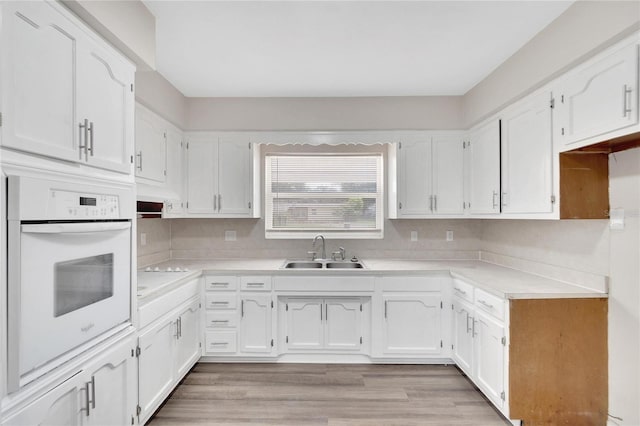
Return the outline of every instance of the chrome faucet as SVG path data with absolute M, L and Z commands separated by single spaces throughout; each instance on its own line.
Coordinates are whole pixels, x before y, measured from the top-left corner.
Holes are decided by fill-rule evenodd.
M 339 256 L 340 260 L 344 261 L 346 256 L 346 252 L 344 248 L 345 247 L 339 247 L 339 250 L 332 253 L 332 260 L 336 261 L 336 259 L 337 261 Z
M 316 243 L 318 239 L 321 239 L 322 241 L 322 246 L 321 259 L 326 259 L 325 239 L 325 238 L 323 235 L 319 234 L 315 236 L 313 240 L 313 248 L 315 248 Z

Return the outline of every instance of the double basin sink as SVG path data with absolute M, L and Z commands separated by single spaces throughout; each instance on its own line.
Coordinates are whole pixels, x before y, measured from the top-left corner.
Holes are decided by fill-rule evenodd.
M 295 261 L 286 261 L 280 269 L 363 269 L 365 268 L 363 263 L 359 261 L 324 261 L 320 260 L 310 261 L 297 260 Z

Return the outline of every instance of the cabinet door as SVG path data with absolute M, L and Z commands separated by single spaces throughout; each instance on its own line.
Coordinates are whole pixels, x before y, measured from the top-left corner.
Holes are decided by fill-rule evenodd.
M 285 342 L 289 350 L 315 350 L 323 348 L 323 321 L 324 317 L 323 308 L 323 300 L 316 298 L 309 298 L 307 299 L 288 299 L 286 302 L 286 333 Z
M 358 299 L 325 299 L 325 333 L 324 340 L 326 349 L 345 351 L 359 351 L 361 347 L 362 337 L 362 302 Z
M 135 119 L 135 176 L 159 182 L 165 181 L 167 155 L 167 138 L 166 127 L 161 119 L 149 111 L 137 105 Z
M 424 216 L 432 213 L 432 175 L 431 171 L 432 153 L 430 138 L 424 141 L 414 142 L 402 142 L 398 151 L 398 213 L 399 217 Z
M 187 373 L 199 358 L 201 353 L 200 344 L 200 300 L 196 299 L 187 309 L 182 312 L 178 318 L 178 337 L 176 341 L 175 361 L 176 379 L 179 380 Z
M 170 127 L 166 130 L 166 149 L 167 153 L 166 164 L 166 190 L 173 200 L 182 200 L 184 192 L 183 187 L 184 178 L 183 177 L 183 160 L 184 154 L 183 133 L 177 129 Z M 179 213 L 178 206 L 173 206 L 172 212 Z
M 189 213 L 214 213 L 214 197 L 217 201 L 216 189 L 214 187 L 214 178 L 217 166 L 214 162 L 214 154 L 217 146 L 216 142 L 210 139 L 196 139 L 192 138 L 188 143 L 187 156 L 187 209 Z
M 473 320 L 473 307 L 454 298 L 453 305 L 453 346 L 452 357 L 458 366 L 470 377 L 472 373 L 473 357 L 473 338 L 472 334 Z
M 251 216 L 252 184 L 252 145 L 246 140 L 232 140 L 222 137 L 218 145 L 217 158 L 214 162 L 218 166 L 217 179 L 217 213 L 226 216 Z
M 493 121 L 479 128 L 472 131 L 469 136 L 469 157 L 470 213 L 475 214 L 488 214 L 500 212 L 500 139 L 499 121 Z
M 475 371 L 474 375 L 476 379 L 475 383 L 482 389 L 484 393 L 497 407 L 502 408 L 504 401 L 503 397 L 504 385 L 504 371 L 505 347 L 502 342 L 505 335 L 504 326 L 480 311 L 476 311 L 474 321 L 474 367 Z
M 272 300 L 270 295 L 266 294 L 250 294 L 241 294 L 240 342 L 240 352 L 270 354 L 272 351 Z
M 82 372 L 78 372 L 75 376 L 62 383 L 22 409 L 18 412 L 2 419 L 2 424 L 19 426 L 48 425 L 66 425 L 75 426 L 83 424 L 81 418 L 86 418 L 87 414 L 86 409 L 86 401 L 85 376 Z
M 1 55 L 2 103 L 3 118 L 2 129 L 2 144 L 13 148 L 72 161 L 79 161 L 77 146 L 78 125 L 75 119 L 75 98 L 76 74 L 75 51 L 80 31 L 50 5 L 44 2 L 3 2 L 2 15 L 3 42 Z
M 383 335 L 384 343 L 383 352 L 393 354 L 440 354 L 442 349 L 441 326 L 441 299 L 439 295 L 411 293 L 392 295 L 383 295 L 384 322 Z
M 464 210 L 463 206 L 464 198 L 464 151 L 461 138 L 448 136 L 444 137 L 440 136 L 434 136 L 432 144 L 433 158 L 433 213 L 439 215 L 462 214 Z
M 137 362 L 131 351 L 135 348 L 135 339 L 129 338 L 106 351 L 96 360 L 92 364 L 87 370 L 90 375 L 87 379 L 87 383 L 91 386 L 91 397 L 93 401 L 90 414 L 86 419 L 86 425 L 121 425 L 130 424 L 132 416 L 135 416 L 137 399 Z
M 87 119 L 90 127 L 86 137 L 83 135 L 79 145 L 86 145 L 85 155 L 88 162 L 94 166 L 126 173 L 130 173 L 132 165 L 130 157 L 133 153 L 134 123 L 134 96 L 133 91 L 134 67 L 119 56 L 107 49 L 87 40 L 78 44 L 77 57 L 77 87 L 77 120 L 81 122 Z
M 558 136 L 562 144 L 569 145 L 591 137 L 595 137 L 638 124 L 638 44 L 633 44 L 617 51 L 599 60 L 566 79 L 560 89 L 557 105 L 560 118 L 559 123 L 561 128 Z
M 139 383 L 138 397 L 141 410 L 140 419 L 147 419 L 155 410 L 172 389 L 174 381 L 174 366 L 173 347 L 177 332 L 176 321 L 166 321 L 141 334 L 138 341 L 141 351 L 138 361 Z
M 502 212 L 509 213 L 552 213 L 552 138 L 551 119 L 552 111 L 550 106 L 551 92 L 545 92 L 524 101 L 506 112 L 501 121 L 502 181 Z

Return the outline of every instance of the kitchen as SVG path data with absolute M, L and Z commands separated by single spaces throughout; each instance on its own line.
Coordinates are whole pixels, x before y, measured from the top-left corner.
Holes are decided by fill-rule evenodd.
M 79 224 L 101 222 L 112 232 L 130 232 L 130 247 L 120 251 L 130 253 L 131 266 L 112 269 L 114 276 L 131 270 L 130 317 L 104 333 L 100 331 L 84 345 L 73 343 L 50 363 L 17 377 L 11 366 L 2 372 L 2 423 L 46 416 L 37 405 L 76 380 L 76 421 L 101 421 L 100 375 L 90 373 L 98 351 L 120 351 L 123 398 L 122 417 L 143 425 L 201 355 L 204 362 L 323 362 L 456 364 L 505 417 L 518 410 L 517 384 L 498 389 L 462 364 L 464 358 L 452 352 L 456 316 L 432 310 L 455 305 L 472 311 L 472 326 L 482 317 L 509 330 L 503 335 L 513 363 L 519 346 L 514 329 L 523 300 L 605 301 L 604 359 L 595 360 L 605 381 L 597 420 L 586 424 L 639 424 L 640 342 L 638 247 L 638 53 L 639 5 L 635 2 L 567 2 L 548 12 L 492 64 L 482 63 L 477 52 L 462 51 L 450 60 L 464 66 L 463 53 L 481 70 L 464 90 L 430 88 L 409 79 L 410 90 L 365 91 L 354 78 L 332 92 L 321 85 L 269 92 L 269 85 L 250 84 L 252 61 L 232 52 L 246 45 L 224 22 L 242 22 L 248 28 L 264 25 L 256 16 L 273 13 L 274 21 L 316 23 L 310 16 L 322 16 L 339 32 L 339 22 L 328 19 L 342 3 L 310 4 L 293 12 L 277 2 L 272 12 L 249 3 L 236 7 L 203 3 L 191 10 L 169 2 L 67 2 L 50 6 L 57 16 L 54 26 L 76 41 L 78 56 L 88 48 L 83 36 L 100 48 L 77 62 L 79 71 L 93 73 L 106 63 L 112 67 L 101 84 L 76 83 L 77 101 L 63 84 L 55 94 L 70 102 L 71 132 L 48 120 L 49 110 L 32 107 L 34 97 L 51 91 L 46 80 L 62 74 L 46 73 L 29 61 L 66 47 L 58 42 L 40 46 L 28 31 L 41 27 L 42 9 L 2 2 L 2 148 L 3 192 L 10 195 L 3 211 L 3 241 L 8 241 L 8 259 L 3 256 L 2 317 L 2 364 L 14 366 L 20 331 L 12 326 L 16 305 L 15 240 L 24 244 L 43 232 L 40 222 L 70 221 L 69 216 L 41 217 L 38 204 L 28 202 L 32 194 L 50 191 L 45 183 L 87 178 L 84 188 L 56 187 L 56 191 L 80 193 L 79 205 L 59 208 L 88 215 Z M 277 193 L 265 190 L 292 182 L 266 183 L 266 167 L 284 167 L 286 156 L 303 159 L 310 152 L 320 157 L 329 153 L 381 159 L 374 175 L 376 220 L 367 239 L 353 226 L 345 232 L 277 229 Z M 202 45 L 188 42 L 208 7 L 221 15 L 216 35 L 220 57 L 211 54 L 201 67 L 223 68 L 212 94 L 198 94 L 187 72 Z M 356 312 L 358 335 L 339 335 L 341 349 L 331 348 L 332 341 L 314 342 L 323 347 L 301 349 L 288 326 L 306 323 L 289 319 L 305 297 L 325 336 L 331 335 L 329 318 Z M 417 306 L 428 307 L 414 314 L 430 323 L 429 333 L 407 332 L 406 339 L 422 339 L 420 347 L 395 346 L 387 337 L 397 306 Z M 560 94 L 580 90 L 597 72 L 614 81 L 615 96 L 596 91 L 596 113 L 570 108 Z M 354 256 L 365 265 L 364 271 L 319 269 L 281 270 L 286 259 L 308 260 L 315 257 L 348 262 Z M 516 139 L 540 130 L 554 151 L 531 149 L 518 161 Z M 144 361 L 153 334 L 173 337 L 163 359 Z M 385 3 L 360 5 L 382 14 L 424 13 L 421 3 L 397 8 Z M 101 124 L 96 99 L 119 100 L 124 112 Z M 542 161 L 543 180 L 516 178 L 528 161 Z M 497 150 L 480 160 L 469 153 L 483 141 L 497 139 Z M 74 141 L 65 153 L 45 147 L 54 134 Z M 493 177 L 486 198 L 474 199 L 476 188 L 488 170 Z M 533 110 L 535 127 L 518 133 L 518 116 Z M 317 65 L 302 68 L 320 84 L 331 69 Z M 601 129 L 570 133 L 569 129 L 602 117 Z M 110 140 L 123 140 L 119 151 L 104 154 L 104 131 Z M 245 329 L 245 318 L 265 318 L 263 330 Z M 352 19 L 363 11 L 347 2 L 341 12 Z M 514 8 L 510 20 L 536 9 L 518 11 L 513 2 L 491 7 Z M 480 301 L 503 310 L 485 317 Z M 27 112 L 45 120 L 38 126 L 16 112 Z M 589 166 L 606 177 L 571 173 Z M 145 202 L 136 221 L 132 211 L 134 199 Z M 97 257 L 91 263 L 119 265 L 110 258 Z M 112 299 L 98 293 L 87 307 Z M 500 386 L 516 371 L 505 365 Z M 536 298 L 534 293 L 563 295 L 561 299 Z M 622 58 L 622 67 L 611 67 L 608 57 Z M 189 351 L 182 343 L 202 344 L 202 350 Z M 535 200 L 535 210 L 522 210 L 523 203 Z M 359 31 L 374 38 L 361 18 Z M 327 239 L 312 245 L 314 234 L 324 234 Z M 209 321 L 229 321 L 225 327 L 210 326 Z M 38 46 L 38 56 L 19 54 Z M 450 153 L 460 161 L 437 161 Z M 33 170 L 45 170 L 43 184 Z M 417 296 L 407 305 L 400 304 L 409 295 Z M 62 275 L 71 270 L 63 259 Z M 598 108 L 615 107 L 615 115 Z M 122 53 L 103 42 L 94 30 Z M 578 148 L 582 154 L 564 154 Z M 34 73 L 12 74 L 17 69 Z

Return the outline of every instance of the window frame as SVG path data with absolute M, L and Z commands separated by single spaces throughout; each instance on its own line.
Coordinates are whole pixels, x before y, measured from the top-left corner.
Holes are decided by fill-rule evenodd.
M 306 152 L 297 150 L 289 152 L 278 151 L 265 153 L 264 157 L 264 192 L 263 196 L 265 217 L 265 239 L 310 239 L 319 234 L 332 239 L 384 239 L 385 193 L 385 158 L 382 152 L 375 151 L 365 152 L 360 151 L 344 152 Z M 286 229 L 273 229 L 273 198 L 271 188 L 271 174 L 272 170 L 270 158 L 275 156 L 310 157 L 374 157 L 377 162 L 377 191 L 373 193 L 356 193 L 376 197 L 376 229 L 356 230 L 352 229 L 346 230 L 339 230 L 328 228 L 311 228 L 302 230 Z M 309 193 L 309 197 L 322 198 L 325 194 Z M 335 197 L 336 193 L 326 194 L 326 198 Z

